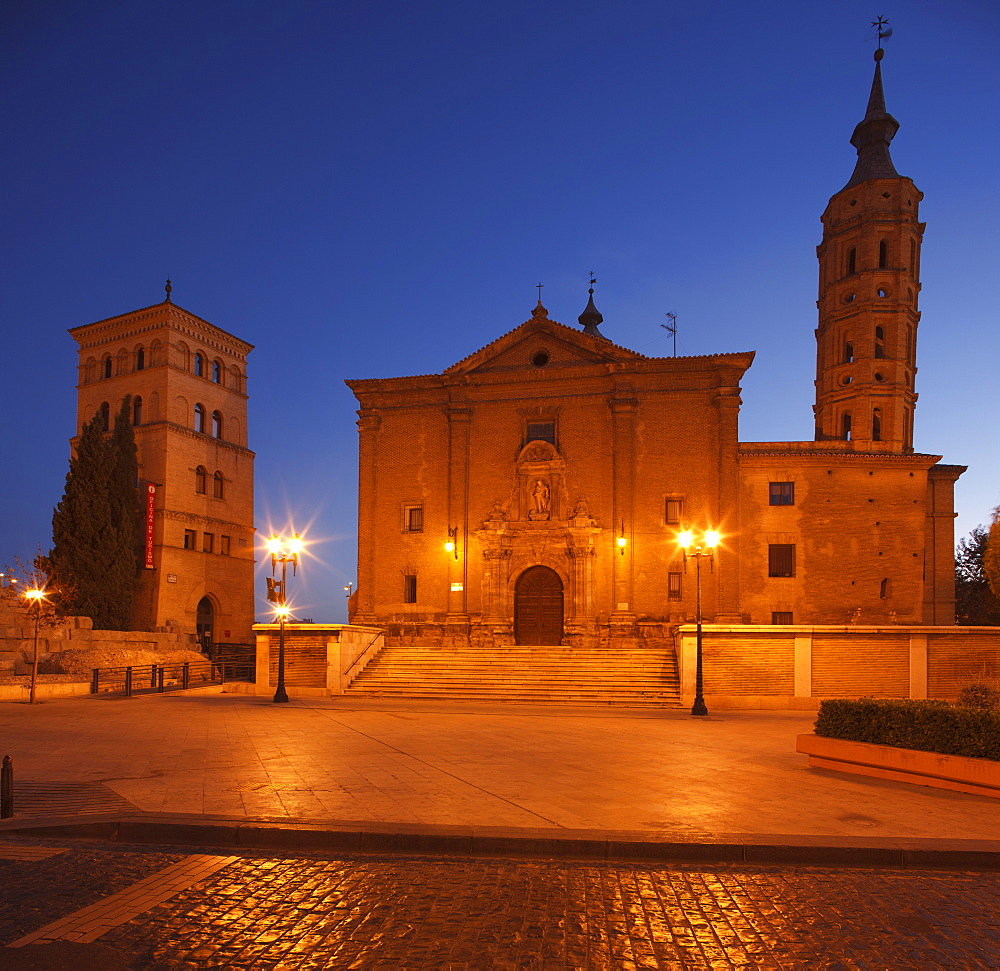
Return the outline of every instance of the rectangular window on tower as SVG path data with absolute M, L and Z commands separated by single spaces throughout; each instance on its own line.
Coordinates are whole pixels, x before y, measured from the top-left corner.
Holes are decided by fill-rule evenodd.
M 531 441 L 543 441 L 555 446 L 555 423 L 552 419 L 542 421 L 528 421 L 526 427 L 525 444 Z
M 795 544 L 769 544 L 769 569 L 768 576 L 773 577 L 795 577 Z
M 665 501 L 665 525 L 681 525 L 683 519 L 684 505 L 683 499 L 677 498 L 667 498 Z
M 772 611 L 771 618 L 771 625 L 793 625 L 793 612 L 789 611 Z
M 417 575 L 404 575 L 404 603 L 417 603 Z
M 409 505 L 404 507 L 404 532 L 423 532 L 423 514 L 422 505 Z
M 207 532 L 203 534 L 203 552 L 212 553 L 214 546 L 214 534 Z
M 670 572 L 668 575 L 668 600 L 673 601 L 680 601 L 682 598 L 682 574 L 679 572 Z
M 790 505 L 794 504 L 794 482 L 769 482 L 769 505 L 773 506 Z
M 224 535 L 220 535 L 220 546 L 219 551 L 220 555 L 230 555 L 231 549 L 231 537 Z
M 197 532 L 194 530 L 186 530 L 184 532 L 184 549 L 193 550 L 197 548 Z

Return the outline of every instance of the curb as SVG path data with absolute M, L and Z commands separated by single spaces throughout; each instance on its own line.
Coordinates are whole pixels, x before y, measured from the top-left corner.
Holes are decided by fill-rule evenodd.
M 430 856 L 461 858 L 499 858 L 620 863 L 689 863 L 927 869 L 1000 870 L 1000 840 L 892 839 L 730 834 L 688 838 L 631 831 L 617 832 L 430 825 L 387 824 L 333 821 L 328 824 L 279 820 L 144 814 L 123 816 L 14 819 L 0 823 L 0 836 L 93 839 L 116 842 L 222 847 L 231 849 Z

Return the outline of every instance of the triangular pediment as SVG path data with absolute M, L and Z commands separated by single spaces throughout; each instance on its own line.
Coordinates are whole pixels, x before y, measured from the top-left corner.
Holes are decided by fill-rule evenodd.
M 536 316 L 446 369 L 443 373 L 449 375 L 521 370 L 582 366 L 614 362 L 648 360 L 645 356 L 617 345 L 603 338 L 595 337 L 542 316 Z

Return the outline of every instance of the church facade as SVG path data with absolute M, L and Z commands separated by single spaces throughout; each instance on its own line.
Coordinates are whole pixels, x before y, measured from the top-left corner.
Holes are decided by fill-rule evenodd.
M 669 627 L 695 618 L 696 577 L 678 542 L 683 531 L 717 530 L 722 538 L 702 579 L 703 617 L 715 623 L 805 625 L 876 624 L 939 625 L 954 624 L 953 487 L 963 468 L 913 450 L 920 249 L 919 190 L 894 169 L 888 146 L 899 125 L 885 109 L 879 50 L 867 112 L 851 138 L 859 156 L 855 172 L 824 211 L 820 259 L 814 442 L 739 442 L 740 380 L 754 358 L 751 352 L 654 359 L 619 346 L 602 334 L 593 295 L 576 328 L 552 321 L 540 300 L 528 321 L 436 375 L 347 381 L 359 403 L 360 458 L 358 587 L 351 600 L 351 622 L 385 627 L 390 643 L 593 644 L 624 638 L 665 636 Z
M 136 441 L 145 532 L 131 626 L 133 630 L 196 633 L 202 643 L 251 643 L 254 612 L 253 452 L 247 446 L 246 358 L 253 346 L 171 302 L 169 282 L 165 302 L 69 330 L 79 346 L 77 432 L 97 414 L 109 429 L 127 397 Z

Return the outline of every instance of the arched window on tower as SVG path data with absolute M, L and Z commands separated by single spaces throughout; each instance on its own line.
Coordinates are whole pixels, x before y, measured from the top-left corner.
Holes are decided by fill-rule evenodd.
M 112 378 L 113 372 L 113 358 L 109 355 L 104 357 L 102 364 L 102 375 L 104 379 Z
M 99 406 L 98 415 L 101 422 L 102 429 L 105 433 L 110 430 L 110 404 L 106 401 Z
M 202 466 L 198 466 L 195 471 L 196 494 L 207 494 L 207 472 L 206 468 Z
M 198 376 L 203 376 L 205 368 L 205 357 L 199 352 L 194 355 L 194 373 Z
M 851 413 L 844 413 L 842 417 L 842 433 L 841 437 L 846 441 L 851 441 Z
M 133 399 L 132 406 L 132 423 L 136 426 L 141 425 L 143 421 L 143 404 L 141 396 L 137 396 Z
M 855 247 L 851 247 L 848 251 L 847 256 L 847 275 L 852 275 L 856 273 L 857 255 L 857 251 Z
M 881 410 L 875 407 L 872 414 L 872 441 L 882 441 L 882 423 Z
M 221 412 L 217 411 L 213 411 L 211 418 L 211 434 L 213 438 L 221 439 L 223 434 L 223 418 Z
M 891 585 L 891 580 L 888 578 L 882 578 L 880 585 L 880 599 L 887 599 L 892 596 Z
M 145 367 L 145 349 L 141 346 L 135 350 L 135 370 L 143 370 Z
M 888 244 L 886 240 L 882 240 L 879 244 L 879 260 L 878 265 L 880 269 L 884 269 L 888 267 Z
M 204 434 L 206 425 L 206 410 L 203 404 L 197 403 L 194 409 L 194 431 Z
M 854 359 L 854 348 L 852 340 L 846 340 L 844 344 L 844 348 L 843 363 L 852 363 Z
M 875 340 L 874 357 L 878 359 L 885 358 L 885 333 L 884 328 L 880 326 L 876 326 L 875 331 Z
M 214 475 L 213 479 L 214 493 L 214 497 L 218 499 L 224 499 L 224 478 L 222 472 L 217 470 Z
M 223 368 L 221 362 L 215 359 L 212 364 L 212 380 L 216 383 L 222 383 Z

